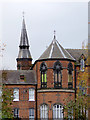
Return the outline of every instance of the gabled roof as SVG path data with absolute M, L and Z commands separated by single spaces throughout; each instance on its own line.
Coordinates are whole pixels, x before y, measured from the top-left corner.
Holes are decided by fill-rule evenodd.
M 80 61 L 79 60 L 82 54 L 85 56 L 86 59 L 88 56 L 88 50 L 86 49 L 66 49 L 73 57 L 76 61 Z
M 9 84 L 34 84 L 32 85 L 37 84 L 36 75 L 34 70 L 2 70 L 4 71 L 0 71 L 0 76 L 3 76 L 1 77 L 0 77 L 0 81 L 2 81 L 2 83 Z M 24 75 L 24 81 L 23 83 L 20 79 L 20 75 Z
M 66 59 L 75 60 L 72 56 L 67 50 L 62 47 L 56 39 L 55 35 L 54 34 L 54 38 L 52 42 L 42 55 L 40 56 L 39 60 L 44 59 L 52 59 L 55 58 L 53 59 L 57 58 L 55 59 L 59 58 L 63 59 L 61 58 Z

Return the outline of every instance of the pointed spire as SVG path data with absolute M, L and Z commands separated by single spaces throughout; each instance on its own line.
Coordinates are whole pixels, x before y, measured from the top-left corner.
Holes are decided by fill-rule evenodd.
M 22 30 L 25 29 L 26 29 L 25 21 L 24 16 L 25 12 L 23 11 L 22 15 L 23 13 L 23 21 L 22 26 Z
M 23 18 L 22 27 L 21 35 L 20 46 L 25 46 L 29 47 L 29 44 L 27 34 L 25 22 L 24 16 L 24 12 L 23 14 Z
M 29 50 L 29 43 L 26 29 L 25 21 L 24 16 L 24 11 L 23 13 L 23 19 L 22 26 L 21 35 L 19 49 L 20 47 L 18 58 L 32 58 Z
M 21 37 L 20 39 L 19 52 L 17 60 L 16 58 L 17 62 L 17 69 L 24 70 L 29 70 L 31 68 L 32 64 L 32 59 L 29 48 L 29 43 L 26 29 L 25 20 L 24 15 L 24 11 L 23 14 L 23 20 L 22 24 Z

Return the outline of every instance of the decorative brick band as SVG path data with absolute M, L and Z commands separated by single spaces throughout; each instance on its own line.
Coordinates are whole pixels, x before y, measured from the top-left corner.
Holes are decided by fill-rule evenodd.
M 42 90 L 37 90 L 38 94 L 40 92 L 70 92 L 74 93 L 76 91 L 74 90 L 62 89 L 40 89 Z

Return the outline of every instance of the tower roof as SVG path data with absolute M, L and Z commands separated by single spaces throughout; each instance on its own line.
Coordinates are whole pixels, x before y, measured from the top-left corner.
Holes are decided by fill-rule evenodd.
M 21 35 L 19 49 L 18 59 L 19 58 L 32 58 L 30 52 L 29 47 L 29 43 L 27 34 L 25 22 L 24 17 L 23 18 L 22 26 Z
M 29 44 L 27 34 L 25 22 L 24 18 L 23 17 L 22 28 L 21 35 L 20 46 L 29 46 Z
M 75 60 L 69 53 L 67 50 L 62 47 L 56 39 L 56 37 L 54 33 L 54 37 L 52 42 L 42 55 L 40 56 L 39 60 L 44 59 L 56 59 L 54 58 L 58 59 L 56 58 L 61 59 L 68 59 Z

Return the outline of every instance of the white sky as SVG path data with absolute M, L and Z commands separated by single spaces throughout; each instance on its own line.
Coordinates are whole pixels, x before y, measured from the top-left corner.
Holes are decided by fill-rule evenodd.
M 82 2 L 60 2 L 55 0 L 47 2 L 37 2 L 34 0 L 34 2 L 26 2 L 19 0 L 19 2 L 9 2 L 11 0 L 8 0 L 8 2 L 4 2 L 1 5 L 2 9 L 0 16 L 3 19 L 0 19 L 0 25 L 2 26 L 0 30 L 2 33 L 0 36 L 0 38 L 7 46 L 6 45 L 6 50 L 4 51 L 3 64 L 2 69 L 16 69 L 16 59 L 18 55 L 19 50 L 20 36 L 22 24 L 22 13 L 24 10 L 25 14 L 25 21 L 28 34 L 29 41 L 30 45 L 30 51 L 32 55 L 33 59 L 33 62 L 38 59 L 45 50 L 47 45 L 48 47 L 51 42 L 52 42 L 53 36 L 53 31 L 56 30 L 56 35 L 57 39 L 61 45 L 65 48 L 71 48 L 78 49 L 82 47 L 82 42 L 87 40 L 88 36 L 88 2 L 84 2 L 87 1 L 88 0 L 81 0 Z M 70 0 L 73 1 L 75 1 L 74 0 Z

